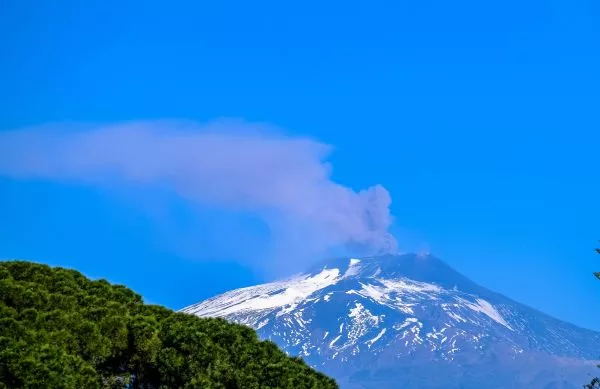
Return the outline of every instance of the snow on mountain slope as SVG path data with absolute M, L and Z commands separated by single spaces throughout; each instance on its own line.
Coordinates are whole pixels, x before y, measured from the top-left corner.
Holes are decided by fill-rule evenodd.
M 600 334 L 559 321 L 475 284 L 434 257 L 412 255 L 388 256 L 340 259 L 319 264 L 303 274 L 281 281 L 232 291 L 188 307 L 182 311 L 202 317 L 220 317 L 253 327 L 263 339 L 271 339 L 290 354 L 302 356 L 308 363 L 336 377 L 345 387 L 370 388 L 438 388 L 541 388 L 580 387 L 600 351 Z M 448 386 L 447 377 L 454 377 L 454 382 Z M 490 376 L 498 378 L 492 383 L 488 380 Z
M 236 290 L 188 308 L 186 312 L 197 314 L 201 316 L 225 316 L 242 312 L 262 311 L 280 308 L 293 309 L 297 303 L 302 301 L 319 290 L 336 283 L 339 278 L 339 269 L 332 269 L 323 271 L 313 276 L 307 275 L 296 276 L 288 280 Z

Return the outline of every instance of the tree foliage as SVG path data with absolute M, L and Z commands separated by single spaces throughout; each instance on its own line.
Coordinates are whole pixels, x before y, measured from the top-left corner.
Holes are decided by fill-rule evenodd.
M 594 274 L 599 280 L 600 278 L 600 272 L 595 272 Z M 600 248 L 597 248 L 595 249 L 598 254 L 600 254 Z
M 162 389 L 166 388 L 243 389 L 321 389 L 338 388 L 333 380 L 313 370 L 300 359 L 287 357 L 273 342 L 259 340 L 255 332 L 247 327 L 228 323 L 221 319 L 201 319 L 191 315 L 175 312 L 159 306 L 144 304 L 141 297 L 124 286 L 112 285 L 105 280 L 91 281 L 77 271 L 20 261 L 0 262 L 0 388 L 127 388 Z

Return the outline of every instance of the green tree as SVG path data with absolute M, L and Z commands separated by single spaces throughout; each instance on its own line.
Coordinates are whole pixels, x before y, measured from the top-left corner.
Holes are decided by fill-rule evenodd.
M 141 297 L 126 287 L 111 284 L 104 280 L 92 281 L 75 271 L 22 261 L 0 262 L 0 388 L 120 388 L 143 389 L 191 388 L 236 389 L 333 389 L 339 387 L 333 380 L 314 370 L 300 359 L 289 357 L 272 342 L 260 341 L 252 329 L 220 319 L 201 319 L 191 315 L 174 312 L 163 307 L 144 304 Z
M 595 272 L 594 274 L 599 280 L 600 278 L 600 272 Z M 600 248 L 596 248 L 595 250 L 599 255 L 600 253 Z

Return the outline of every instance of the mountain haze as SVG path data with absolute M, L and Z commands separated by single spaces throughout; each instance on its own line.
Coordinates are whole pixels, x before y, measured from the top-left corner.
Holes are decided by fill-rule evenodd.
M 534 389 L 580 388 L 594 370 L 600 347 L 600 333 L 580 328 L 549 316 L 476 284 L 434 256 L 409 254 L 329 260 L 314 266 L 304 273 L 281 281 L 234 290 L 188 307 L 182 311 L 202 317 L 222 317 L 254 328 L 262 339 L 271 339 L 291 355 L 300 356 L 311 365 L 337 379 L 342 388 L 436 388 L 491 389 L 495 388 Z

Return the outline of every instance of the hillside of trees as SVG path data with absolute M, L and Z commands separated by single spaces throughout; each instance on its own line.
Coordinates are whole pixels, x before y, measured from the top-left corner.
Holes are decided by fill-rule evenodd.
M 260 341 L 252 329 L 217 319 L 202 319 L 158 306 L 144 304 L 141 297 L 125 286 L 113 285 L 104 280 L 91 281 L 77 271 L 20 261 L 0 262 L 0 388 L 134 388 L 271 389 L 278 388 L 301 389 L 331 389 L 339 387 L 334 381 L 309 367 L 301 359 L 288 357 L 272 342 Z

